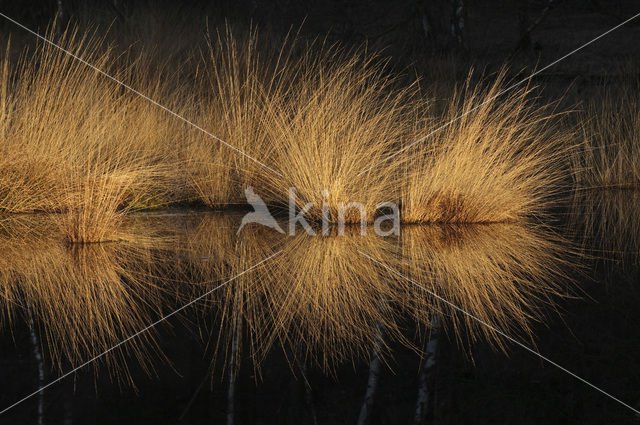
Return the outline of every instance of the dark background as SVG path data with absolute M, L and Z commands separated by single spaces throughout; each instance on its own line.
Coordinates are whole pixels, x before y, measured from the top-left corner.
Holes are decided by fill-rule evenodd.
M 640 11 L 640 4 L 634 0 L 408 0 L 404 1 L 372 0 L 341 1 L 333 0 L 282 0 L 162 1 L 128 0 L 2 0 L 0 10 L 32 28 L 43 29 L 57 16 L 60 28 L 69 22 L 94 23 L 125 23 L 133 28 L 151 19 L 166 31 L 187 38 L 204 29 L 205 22 L 227 21 L 239 25 L 256 25 L 261 31 L 282 33 L 292 29 L 299 30 L 303 37 L 323 37 L 349 45 L 385 50 L 397 63 L 428 67 L 436 59 L 442 66 L 455 67 L 450 63 L 443 63 L 443 58 L 454 58 L 458 67 L 493 65 L 498 66 L 508 61 L 517 68 L 543 65 L 570 51 Z M 640 37 L 640 21 L 636 20 L 560 64 L 546 74 L 560 77 L 569 74 L 587 77 L 613 70 L 620 61 L 635 60 L 640 50 L 636 42 Z M 2 22 L 3 32 L 15 34 L 18 28 L 7 22 Z
M 82 25 L 115 23 L 131 28 L 141 28 L 152 23 L 150 40 L 167 34 L 187 47 L 204 31 L 206 22 L 228 22 L 241 26 L 257 25 L 261 32 L 283 34 L 292 29 L 307 38 L 323 37 L 353 47 L 383 51 L 400 68 L 408 67 L 424 79 L 450 79 L 457 82 L 472 68 L 495 70 L 508 61 L 513 75 L 544 66 L 640 11 L 640 2 L 632 0 L 538 0 L 492 1 L 471 0 L 359 1 L 282 0 L 269 2 L 258 0 L 157 2 L 148 1 L 0 0 L 0 11 L 34 29 L 44 31 L 57 16 L 59 29 L 70 22 Z M 435 380 L 437 398 L 433 403 L 429 420 L 441 424 L 473 423 L 478 424 L 567 424 L 640 423 L 629 411 L 584 384 L 515 347 L 510 347 L 508 356 L 481 342 L 462 349 L 453 341 L 442 340 Z M 640 373 L 638 332 L 640 321 L 637 264 L 625 271 L 616 263 L 611 270 L 589 263 L 589 278 L 584 279 L 585 299 L 564 301 L 560 306 L 562 315 L 536 327 L 538 350 L 640 409 Z M 124 388 L 103 376 L 96 378 L 90 372 L 63 383 L 47 391 L 49 423 L 60 423 L 65 403 L 72 403 L 76 423 L 174 423 L 186 411 L 183 423 L 222 423 L 225 417 L 226 387 L 220 380 L 197 391 L 209 364 L 200 343 L 178 327 L 166 332 L 165 345 L 176 369 L 159 366 L 153 378 L 133 369 L 138 389 Z M 637 62 L 640 54 L 640 18 L 572 56 L 535 78 L 552 98 L 567 91 L 579 102 L 592 87 L 638 74 Z M 259 385 L 251 372 L 250 359 L 243 364 L 238 393 L 237 423 L 313 423 L 305 412 L 303 380 L 293 374 L 279 352 L 268 358 Z M 366 385 L 368 365 L 360 361 L 354 365 L 345 365 L 331 377 L 313 370 L 308 373 L 319 423 L 355 423 Z M 373 417 L 373 424 L 410 424 L 415 403 L 420 361 L 416 353 L 400 349 L 382 374 Z M 34 390 L 36 380 L 25 327 L 2 341 L 0 375 L 4 403 Z M 35 423 L 35 398 L 1 419 L 0 423 Z M 2 36 L 27 43 L 33 38 L 10 22 L 1 21 Z

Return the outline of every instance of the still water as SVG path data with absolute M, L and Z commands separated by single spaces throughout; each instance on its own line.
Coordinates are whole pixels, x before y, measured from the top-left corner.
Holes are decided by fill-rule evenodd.
M 33 215 L 4 217 L 0 222 L 1 409 L 5 408 L 79 366 L 78 370 L 0 416 L 0 423 L 101 424 L 129 423 L 152 424 L 358 424 L 464 423 L 483 424 L 565 424 L 640 423 L 634 412 L 514 343 L 511 337 L 635 408 L 640 408 L 640 285 L 640 213 L 636 192 L 592 192 L 573 196 L 561 212 L 524 223 L 402 227 L 399 237 L 361 236 L 358 228 L 326 236 L 284 235 L 254 223 L 236 234 L 243 214 L 178 210 L 135 214 L 126 219 L 121 242 L 72 246 L 61 243 L 54 217 Z

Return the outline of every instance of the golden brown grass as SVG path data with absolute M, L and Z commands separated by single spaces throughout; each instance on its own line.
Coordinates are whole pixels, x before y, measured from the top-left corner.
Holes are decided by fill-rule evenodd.
M 387 263 L 420 284 L 425 290 L 409 284 L 406 294 L 401 298 L 416 321 L 428 328 L 433 314 L 443 315 L 445 327 L 450 327 L 461 342 L 465 339 L 472 341 L 485 338 L 504 350 L 504 339 L 490 328 L 463 314 L 431 294 L 439 296 L 493 327 L 513 337 L 532 337 L 531 322 L 543 320 L 545 309 L 553 311 L 554 298 L 573 292 L 569 273 L 575 258 L 570 245 L 549 231 L 529 224 L 507 223 L 467 224 L 407 226 L 401 236 L 401 254 L 396 265 L 392 262 Z
M 274 146 L 273 161 L 282 176 L 266 175 L 267 189 L 278 202 L 287 203 L 288 187 L 296 188 L 296 206 L 301 209 L 310 202 L 314 203 L 306 215 L 314 221 L 322 218 L 322 203 L 327 204 L 329 221 L 338 221 L 340 208 L 351 202 L 359 202 L 365 207 L 366 220 L 372 222 L 378 203 L 395 200 L 397 176 L 387 163 L 357 178 L 358 174 L 393 150 L 402 139 L 408 117 L 406 112 L 412 101 L 411 89 L 399 86 L 379 58 L 333 48 L 321 48 L 319 52 L 307 53 L 302 62 L 302 68 L 290 94 L 284 98 L 270 99 L 271 107 L 266 130 Z M 349 209 L 345 217 L 347 223 L 361 220 L 357 210 Z
M 248 355 L 254 357 L 264 346 L 265 335 L 268 331 L 265 324 L 270 313 L 269 309 L 265 308 L 264 287 L 259 282 L 273 271 L 271 261 L 248 273 L 243 273 L 275 252 L 285 236 L 260 226 L 247 226 L 237 238 L 236 231 L 240 223 L 241 216 L 236 214 L 216 213 L 204 213 L 190 216 L 183 224 L 184 229 L 170 261 L 175 264 L 176 275 L 181 276 L 186 283 L 181 293 L 185 301 L 189 301 L 205 292 L 214 288 L 234 276 L 239 276 L 214 293 L 200 304 L 200 311 L 202 315 L 200 334 L 209 334 L 214 360 L 222 357 L 225 365 L 236 362 L 249 351 Z M 249 348 L 245 347 L 240 343 L 236 350 L 232 349 L 234 337 L 242 341 L 249 341 Z M 209 325 L 212 313 L 216 320 L 213 324 Z
M 355 228 L 341 236 L 335 234 L 325 237 L 311 237 L 301 234 L 287 241 L 283 252 L 275 263 L 272 274 L 260 284 L 265 286 L 266 298 L 270 307 L 269 338 L 291 348 L 291 352 L 303 359 L 315 361 L 325 369 L 330 369 L 338 363 L 359 357 L 366 358 L 382 332 L 386 341 L 398 341 L 411 345 L 402 333 L 402 313 L 397 307 L 399 288 L 403 283 L 389 278 L 389 274 L 361 255 L 359 251 L 365 251 L 379 258 L 385 258 L 393 242 L 387 238 L 360 235 Z M 295 341 L 305 341 L 301 345 Z
M 357 248 L 378 254 L 393 241 L 389 239 L 361 236 L 355 232 L 348 232 L 343 236 L 313 237 L 303 234 L 290 238 L 262 226 L 246 226 L 239 235 L 235 234 L 241 215 L 207 214 L 190 219 L 180 249 L 182 258 L 191 259 L 180 267 L 192 283 L 193 294 L 199 294 L 225 280 L 242 272 L 281 249 L 284 251 L 259 268 L 239 277 L 211 296 L 211 301 L 202 304 L 202 314 L 213 314 L 216 320 L 210 330 L 214 355 L 228 360 L 240 354 L 231 352 L 231 341 L 238 338 L 247 344 L 239 349 L 259 368 L 262 361 L 271 350 L 279 347 L 287 351 L 294 358 L 311 360 L 328 369 L 343 361 L 360 356 L 366 356 L 377 334 L 378 325 L 384 327 L 389 337 L 404 340 L 399 329 L 399 315 L 394 306 L 396 288 L 393 284 L 383 283 L 382 274 L 374 263 L 364 261 Z
M 625 82 L 619 89 L 602 89 L 586 107 L 579 117 L 582 129 L 582 144 L 572 157 L 576 185 L 581 188 L 640 188 L 640 99 L 638 93 L 640 81 Z
M 44 44 L 16 63 L 10 63 L 7 54 L 2 62 L 0 89 L 0 135 L 4 142 L 0 150 L 0 212 L 64 212 L 61 223 L 67 242 L 98 242 L 118 239 L 118 228 L 125 213 L 131 209 L 157 207 L 172 202 L 197 200 L 214 209 L 245 202 L 242 190 L 250 185 L 271 204 L 286 207 L 289 187 L 295 187 L 298 210 L 313 202 L 306 218 L 319 221 L 326 203 L 330 222 L 339 220 L 339 211 L 355 201 L 363 205 L 367 221 L 372 222 L 380 202 L 400 202 L 403 222 L 492 222 L 514 220 L 540 212 L 558 189 L 567 132 L 558 129 L 549 108 L 537 106 L 528 87 L 490 101 L 411 150 L 358 176 L 361 172 L 449 120 L 492 98 L 505 86 L 503 73 L 487 88 L 472 88 L 470 80 L 447 101 L 443 114 L 419 92 L 418 85 L 402 83 L 377 56 L 318 43 L 304 44 L 291 38 L 279 41 L 258 38 L 254 30 L 239 34 L 229 26 L 208 36 L 208 45 L 202 53 L 189 55 L 187 69 L 173 69 L 175 59 L 159 62 L 152 52 L 136 47 L 121 54 L 101 40 L 69 30 L 58 41 L 65 48 L 159 102 L 233 146 L 274 169 L 275 173 L 174 117 L 56 49 Z M 346 222 L 360 221 L 359 210 L 346 209 Z
M 519 224 L 407 226 L 399 238 L 363 236 L 352 230 L 341 236 L 311 237 L 303 233 L 291 238 L 261 226 L 249 226 L 236 236 L 240 215 L 214 214 L 157 218 L 150 215 L 126 218 L 123 228 L 125 243 L 69 246 L 60 242 L 56 222 L 34 214 L 10 217 L 0 229 L 0 294 L 5 318 L 13 323 L 16 315 L 31 312 L 56 365 L 68 360 L 74 365 L 104 350 L 150 323 L 163 312 L 162 304 L 173 298 L 184 304 L 282 249 L 281 253 L 260 267 L 233 280 L 199 304 L 200 335 L 210 335 L 212 351 L 227 362 L 237 362 L 240 356 L 251 358 L 258 369 L 265 356 L 275 348 L 282 348 L 295 360 L 315 362 L 330 371 L 343 362 L 368 356 L 370 348 L 383 334 L 383 356 L 392 345 L 401 344 L 418 351 L 413 335 L 406 332 L 408 322 L 429 329 L 431 317 L 440 314 L 460 341 L 486 339 L 501 347 L 500 337 L 404 279 L 389 272 L 360 253 L 366 253 L 489 324 L 514 337 L 531 337 L 531 322 L 542 319 L 555 298 L 567 292 L 568 280 L 565 272 L 571 261 L 566 247 L 545 229 Z M 126 360 L 131 353 L 145 365 L 155 346 L 151 333 L 106 359 L 121 379 L 128 379 Z M 233 338 L 240 342 L 236 351 L 231 350 Z M 166 239 L 156 234 L 178 236 Z
M 5 325 L 12 326 L 18 316 L 31 317 L 37 326 L 44 346 L 47 364 L 62 371 L 70 365 L 78 365 L 110 348 L 149 323 L 158 315 L 165 298 L 163 290 L 157 287 L 154 280 L 161 262 L 157 251 L 164 245 L 163 238 L 153 237 L 151 228 L 137 229 L 138 237 L 119 244 L 70 245 L 62 244 L 54 218 L 38 215 L 21 215 L 4 220 L 0 225 L 0 299 L 2 303 L 2 317 Z M 151 360 L 164 357 L 155 342 L 154 330 L 129 342 L 126 346 L 112 351 L 104 358 L 110 375 L 123 383 L 133 384 L 127 365 L 133 360 L 146 368 L 152 367 Z M 98 369 L 100 361 L 93 364 Z
M 267 99 L 282 99 L 288 89 L 285 85 L 293 72 L 290 68 L 289 59 L 293 46 L 285 39 L 279 49 L 263 40 L 260 44 L 254 29 L 238 36 L 228 24 L 221 32 L 209 34 L 207 48 L 202 54 L 202 69 L 197 88 L 199 93 L 196 106 L 199 125 L 246 155 L 241 154 L 217 140 L 199 132 L 189 131 L 186 147 L 188 183 L 205 204 L 214 208 L 223 207 L 229 204 L 245 202 L 242 189 L 247 186 L 262 187 L 266 176 L 272 172 L 245 155 L 254 158 L 268 166 L 272 166 L 274 160 L 270 154 L 271 145 L 267 130 L 271 124 L 267 115 Z
M 504 350 L 501 337 L 486 327 L 462 315 L 445 303 L 385 269 L 360 253 L 366 253 L 496 328 L 516 338 L 532 338 L 531 322 L 542 320 L 553 307 L 555 298 L 572 292 L 569 271 L 575 258 L 566 243 L 544 228 L 515 223 L 476 225 L 420 225 L 404 227 L 400 239 L 361 235 L 351 229 L 342 236 L 311 237 L 305 234 L 288 237 L 261 226 L 246 227 L 238 236 L 234 235 L 240 216 L 210 215 L 199 219 L 194 232 L 188 229 L 184 255 L 193 259 L 188 267 L 197 294 L 203 293 L 196 282 L 206 282 L 206 287 L 238 273 L 266 258 L 281 248 L 283 252 L 258 269 L 242 276 L 212 296 L 212 302 L 202 306 L 204 312 L 213 312 L 220 322 L 210 330 L 216 348 L 229 357 L 228 344 L 240 331 L 240 340 L 246 343 L 242 351 L 258 365 L 273 348 L 281 347 L 294 359 L 314 362 L 331 371 L 338 363 L 366 356 L 382 331 L 385 351 L 396 342 L 418 351 L 412 337 L 404 331 L 408 320 L 428 329 L 433 315 L 439 315 L 460 341 L 487 339 Z
M 415 127 L 408 141 L 418 140 L 439 126 L 467 114 L 456 121 L 405 152 L 406 159 L 403 166 L 401 202 L 402 221 L 410 223 L 479 223 L 513 221 L 542 212 L 559 189 L 567 170 L 566 154 L 571 134 L 559 126 L 550 108 L 536 104 L 530 87 L 515 89 L 499 97 L 495 97 L 506 87 L 503 71 L 484 89 L 482 83 L 472 87 L 469 79 L 463 87 L 456 90 L 440 116 L 430 111 Z
M 0 180 L 0 210 L 7 212 L 65 212 L 69 216 L 63 221 L 67 240 L 75 242 L 92 242 L 112 239 L 124 209 L 163 203 L 168 187 L 165 176 L 175 169 L 176 159 L 171 150 L 171 135 L 175 133 L 175 125 L 157 108 L 142 98 L 122 92 L 122 88 L 56 49 L 46 45 L 37 47 L 33 55 L 19 61 L 12 70 L 5 56 L 0 99 L 4 116 L 0 124 L 3 138 Z M 127 68 L 117 68 L 114 56 L 99 40 L 84 38 L 70 31 L 59 41 L 62 45 L 99 68 L 139 87 L 143 86 L 151 96 L 162 98 L 169 92 L 169 86 L 155 82 L 139 70 L 147 66 L 138 59 Z

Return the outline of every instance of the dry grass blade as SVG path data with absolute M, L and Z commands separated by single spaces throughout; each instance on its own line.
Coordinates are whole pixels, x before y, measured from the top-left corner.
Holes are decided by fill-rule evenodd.
M 427 288 L 489 324 L 511 335 L 531 338 L 531 321 L 542 320 L 548 309 L 552 311 L 555 298 L 571 292 L 569 273 L 574 257 L 564 242 L 547 230 L 524 224 L 454 225 L 418 225 L 405 227 L 399 239 L 359 235 L 354 227 L 341 236 L 311 237 L 305 234 L 288 237 L 260 226 L 247 227 L 236 237 L 234 220 L 221 215 L 211 215 L 202 219 L 195 235 L 190 233 L 186 256 L 192 258 L 189 275 L 197 281 L 212 282 L 281 248 L 283 253 L 261 271 L 238 279 L 235 284 L 214 295 L 212 304 L 203 305 L 203 312 L 212 313 L 217 318 L 211 331 L 216 347 L 229 357 L 225 343 L 235 338 L 248 344 L 243 350 L 258 366 L 274 347 L 280 346 L 293 358 L 315 362 L 329 371 L 342 362 L 369 355 L 368 351 L 382 330 L 388 345 L 399 343 L 417 350 L 411 335 L 404 335 L 406 319 L 428 328 L 434 314 L 443 315 L 446 324 L 461 341 L 487 339 L 503 349 L 501 338 L 490 330 L 463 316 L 428 294 L 378 266 L 360 253 L 364 252 L 422 284 Z
M 0 265 L 0 295 L 3 319 L 10 327 L 21 314 L 33 318 L 43 339 L 47 360 L 61 372 L 69 364 L 78 365 L 102 353 L 139 329 L 162 311 L 163 291 L 154 284 L 155 276 L 160 275 L 161 258 L 157 254 L 164 244 L 162 239 L 149 237 L 150 244 L 142 234 L 139 242 L 132 240 L 118 244 L 70 246 L 61 243 L 56 223 L 50 218 L 39 216 L 20 216 L 3 223 L 0 237 L 2 249 Z M 104 358 L 110 375 L 123 383 L 133 384 L 128 368 L 132 359 L 148 371 L 154 358 L 164 360 L 153 333 L 148 333 L 121 349 L 112 351 Z M 24 228 L 32 229 L 32 233 L 25 233 Z
M 463 88 L 456 91 L 440 121 L 448 122 L 481 104 L 482 106 L 455 122 L 409 152 L 403 167 L 401 204 L 402 221 L 412 223 L 481 223 L 511 221 L 541 213 L 561 188 L 568 167 L 565 158 L 570 141 L 571 133 L 559 128 L 549 107 L 541 107 L 533 102 L 530 88 L 515 90 L 504 96 L 485 103 L 485 99 L 493 99 L 503 86 L 504 71 L 484 90 L 481 83 L 473 89 L 469 79 Z M 422 120 L 425 124 L 416 126 L 413 140 L 428 132 L 429 126 L 434 125 L 433 113 Z
M 307 53 L 303 60 L 302 70 L 289 95 L 283 98 L 270 99 L 271 104 L 266 129 L 274 146 L 274 162 L 284 177 L 268 176 L 267 189 L 276 202 L 287 204 L 288 187 L 296 188 L 296 208 L 303 209 L 309 202 L 313 203 L 306 216 L 313 220 L 320 220 L 322 216 L 321 204 L 327 204 L 329 221 L 338 221 L 340 209 L 352 202 L 358 202 L 364 206 L 367 221 L 372 221 L 378 204 L 394 200 L 397 195 L 396 177 L 388 166 L 381 167 L 356 179 L 356 175 L 373 161 L 381 159 L 401 141 L 408 117 L 406 111 L 412 101 L 410 88 L 402 88 L 389 73 L 383 61 L 375 57 L 343 51 L 337 48 L 322 47 L 319 52 Z M 345 222 L 356 222 L 360 220 L 359 211 L 350 208 L 345 215 Z
M 579 118 L 582 128 L 583 142 L 572 157 L 572 162 L 577 188 L 620 188 L 637 189 L 640 185 L 640 113 L 638 93 L 640 81 L 624 82 L 620 90 L 603 89 L 586 108 Z
M 553 307 L 553 299 L 571 292 L 569 273 L 574 255 L 570 254 L 566 243 L 549 231 L 528 225 L 504 223 L 481 225 L 445 225 L 409 226 L 402 234 L 401 254 L 398 258 L 397 269 L 432 292 L 493 327 L 513 336 L 523 334 L 531 339 L 531 321 L 542 320 L 544 308 Z M 465 337 L 472 341 L 483 337 L 503 348 L 503 339 L 488 328 L 466 316 L 462 316 L 452 307 L 419 288 L 410 285 L 403 300 L 417 322 L 429 328 L 433 311 L 444 316 L 445 325 L 452 328 L 461 342 Z M 394 267 L 394 257 L 390 257 L 388 265 Z
M 3 118 L 0 124 L 3 137 L 0 182 L 0 210 L 7 212 L 68 212 L 68 218 L 63 221 L 69 242 L 98 242 L 113 239 L 122 215 L 122 208 L 136 208 L 163 204 L 170 186 L 166 177 L 175 173 L 177 158 L 170 148 L 170 136 L 176 129 L 162 112 L 144 100 L 122 92 L 119 86 L 49 45 L 37 46 L 32 58 L 20 60 L 10 71 L 7 57 L 3 60 L 2 95 Z M 83 37 L 72 30 L 63 35 L 59 44 L 107 72 L 146 88 L 148 93 L 162 97 L 171 91 L 168 85 L 159 84 L 143 71 L 149 67 L 143 57 L 135 58 L 132 64 L 125 68 L 117 66 L 117 60 L 102 40 Z

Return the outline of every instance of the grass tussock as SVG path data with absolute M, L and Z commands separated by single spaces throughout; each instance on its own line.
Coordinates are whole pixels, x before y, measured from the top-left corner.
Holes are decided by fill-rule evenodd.
M 469 79 L 447 102 L 444 113 L 423 117 L 415 127 L 409 141 L 419 140 L 444 123 L 454 122 L 408 150 L 403 166 L 401 201 L 402 221 L 410 223 L 480 223 L 513 221 L 542 212 L 559 189 L 567 167 L 565 158 L 571 134 L 559 127 L 550 108 L 537 105 L 530 87 L 515 89 L 501 96 L 497 95 L 506 87 L 504 71 L 485 89 L 480 83 L 473 88 Z
M 342 236 L 333 233 L 323 237 L 311 237 L 303 233 L 290 238 L 261 226 L 246 227 L 238 236 L 234 233 L 240 218 L 227 215 L 205 215 L 188 227 L 183 255 L 192 259 L 183 266 L 193 283 L 202 282 L 209 287 L 220 280 L 238 274 L 281 249 L 280 253 L 259 268 L 239 277 L 230 285 L 213 294 L 211 300 L 202 305 L 202 313 L 216 316 L 210 335 L 217 354 L 229 358 L 233 340 L 244 342 L 243 352 L 259 367 L 262 360 L 276 347 L 280 347 L 292 357 L 314 362 L 328 370 L 354 358 L 367 358 L 371 347 L 380 343 L 381 334 L 383 357 L 389 346 L 399 343 L 417 351 L 419 346 L 405 331 L 408 320 L 428 330 L 435 315 L 442 316 L 462 343 L 485 339 L 503 349 L 503 339 L 490 329 L 464 316 L 447 304 L 362 255 L 367 254 L 496 328 L 514 337 L 532 338 L 531 324 L 554 310 L 554 300 L 572 292 L 570 275 L 576 258 L 565 242 L 544 228 L 512 223 L 477 225 L 438 225 L 406 226 L 398 239 L 361 235 L 352 227 Z M 199 284 L 194 284 L 195 294 L 204 293 Z
M 2 65 L 3 75 L 0 93 L 3 118 L 0 123 L 3 138 L 0 180 L 0 210 L 11 213 L 34 212 L 63 212 L 68 215 L 63 221 L 67 240 L 74 242 L 93 242 L 113 239 L 122 213 L 127 209 L 161 204 L 169 186 L 162 181 L 176 161 L 170 147 L 171 134 L 175 134 L 175 127 L 160 110 L 142 98 L 122 93 L 122 88 L 58 50 L 43 44 L 29 57 L 24 57 L 11 69 L 6 55 Z M 155 82 L 142 72 L 147 66 L 140 57 L 127 68 L 118 67 L 113 53 L 99 40 L 82 37 L 70 31 L 59 42 L 73 53 L 120 79 L 143 86 L 150 95 L 161 98 L 169 93 L 169 87 Z
M 487 324 L 511 336 L 532 337 L 531 323 L 544 319 L 546 311 L 554 311 L 554 299 L 572 292 L 569 275 L 577 254 L 572 254 L 567 242 L 547 230 L 517 223 L 494 223 L 490 224 L 408 226 L 401 235 L 401 249 L 397 268 L 424 288 L 408 286 L 406 294 L 400 297 L 417 322 L 429 327 L 433 314 L 442 315 L 460 342 L 486 339 L 504 351 L 504 338 L 488 327 L 465 315 L 431 294 L 436 294 Z
M 412 101 L 412 91 L 406 87 L 399 87 L 380 59 L 335 49 L 328 48 L 319 54 L 309 53 L 304 58 L 302 70 L 290 94 L 284 98 L 272 99 L 267 131 L 274 144 L 273 161 L 282 177 L 272 174 L 264 176 L 268 179 L 268 188 L 278 201 L 286 204 L 288 187 L 296 187 L 296 208 L 303 209 L 309 203 L 314 203 L 308 210 L 307 216 L 315 220 L 322 220 L 322 204 L 326 205 L 329 221 L 338 221 L 340 209 L 352 202 L 363 204 L 367 221 L 372 221 L 379 203 L 394 200 L 397 182 L 395 173 L 388 164 L 384 164 L 360 176 L 358 174 L 391 152 L 402 138 L 407 122 L 406 112 Z M 345 211 L 345 222 L 359 222 L 361 213 L 354 208 Z
M 487 88 L 472 88 L 470 80 L 447 101 L 443 112 L 421 94 L 417 84 L 405 83 L 377 56 L 318 43 L 305 43 L 289 38 L 278 41 L 258 38 L 255 31 L 239 33 L 229 26 L 209 33 L 204 49 L 181 53 L 185 69 L 177 68 L 175 57 L 161 63 L 152 51 L 137 47 L 120 52 L 98 39 L 69 30 L 56 41 L 63 47 L 199 126 L 202 132 L 49 45 L 40 45 L 29 55 L 13 63 L 6 54 L 0 65 L 0 136 L 5 142 L 0 149 L 0 211 L 14 213 L 42 211 L 65 213 L 60 222 L 68 242 L 98 242 L 118 239 L 118 227 L 127 211 L 192 200 L 216 209 L 244 202 L 243 190 L 250 185 L 272 205 L 287 206 L 290 186 L 296 189 L 296 208 L 307 210 L 307 219 L 321 220 L 325 204 L 329 221 L 338 221 L 343 209 L 345 222 L 372 221 L 382 202 L 400 202 L 404 222 L 488 222 L 514 220 L 539 212 L 557 190 L 566 133 L 553 126 L 553 113 L 536 104 L 528 87 L 493 99 L 504 86 L 503 73 Z M 466 112 L 470 113 L 400 156 L 359 174 L 448 121 Z M 348 206 L 354 201 L 364 206 L 363 212 Z
M 579 117 L 582 129 L 582 144 L 572 157 L 576 186 L 580 188 L 601 188 L 636 189 L 640 187 L 640 99 L 638 93 L 640 81 L 624 83 L 618 90 L 605 89 L 589 103 Z
M 65 213 L 61 215 L 58 221 L 65 241 L 72 243 L 83 243 L 116 241 L 121 239 L 121 226 L 125 218 L 126 213 L 136 205 L 136 195 L 147 189 L 148 179 L 152 179 L 156 170 L 141 167 L 134 170 L 122 171 L 110 171 L 103 170 L 91 172 L 87 170 L 83 170 L 80 175 L 71 174 L 70 181 L 64 181 L 65 187 L 66 204 Z
M 54 218 L 38 215 L 21 215 L 0 222 L 1 259 L 0 264 L 0 299 L 2 303 L 1 325 L 11 327 L 19 317 L 31 318 L 45 348 L 45 360 L 60 372 L 101 354 L 158 317 L 166 297 L 153 279 L 160 274 L 158 250 L 165 244 L 165 240 L 147 234 L 154 232 L 147 227 L 134 229 L 139 236 L 121 244 L 66 245 L 60 242 L 59 229 Z M 148 372 L 152 366 L 152 359 L 165 360 L 153 331 L 145 334 L 103 357 L 110 376 L 123 383 L 134 384 L 127 368 L 131 361 L 137 362 Z M 97 370 L 103 362 L 97 362 L 93 364 Z

